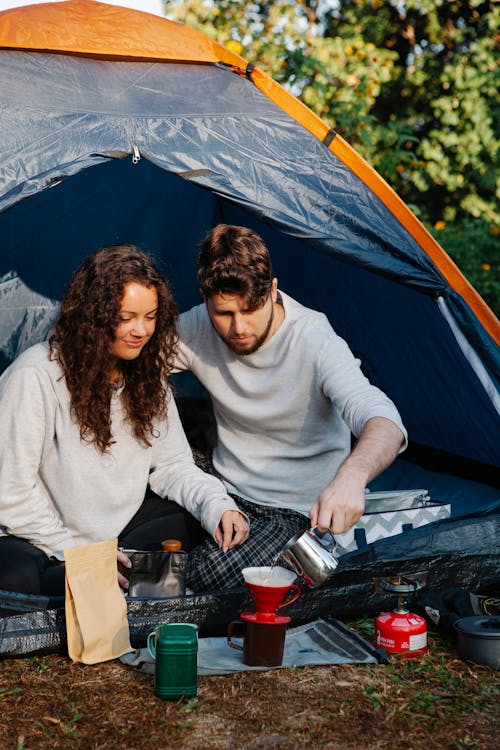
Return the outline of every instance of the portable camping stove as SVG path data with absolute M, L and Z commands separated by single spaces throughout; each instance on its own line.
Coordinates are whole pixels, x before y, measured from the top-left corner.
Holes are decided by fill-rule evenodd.
M 375 620 L 375 644 L 377 648 L 384 648 L 387 652 L 412 657 L 427 652 L 427 628 L 425 619 L 419 615 L 411 612 L 407 608 L 407 601 L 410 595 L 424 587 L 427 581 L 427 573 L 423 572 L 374 579 L 376 593 L 391 592 L 397 594 L 398 599 L 396 608 L 390 612 L 382 612 Z

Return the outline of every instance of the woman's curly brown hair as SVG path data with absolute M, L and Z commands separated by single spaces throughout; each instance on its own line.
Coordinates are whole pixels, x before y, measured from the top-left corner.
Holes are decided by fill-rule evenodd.
M 119 313 L 125 285 L 130 282 L 136 282 L 148 288 L 155 287 L 158 297 L 158 308 L 155 331 L 138 358 L 129 361 L 120 360 L 120 368 L 124 382 L 121 398 L 135 434 L 145 445 L 151 445 L 150 440 L 155 434 L 154 421 L 167 415 L 167 378 L 171 371 L 177 343 L 176 325 L 178 313 L 169 284 L 156 268 L 151 257 L 132 245 L 113 245 L 102 248 L 86 259 L 73 275 L 62 299 L 59 316 L 49 342 L 51 357 L 58 360 L 63 370 L 71 397 L 71 409 L 80 427 L 81 439 L 95 444 L 104 453 L 114 441 L 111 428 L 110 407 L 112 392 L 111 375 L 117 363 L 112 351 L 115 330 L 119 323 Z

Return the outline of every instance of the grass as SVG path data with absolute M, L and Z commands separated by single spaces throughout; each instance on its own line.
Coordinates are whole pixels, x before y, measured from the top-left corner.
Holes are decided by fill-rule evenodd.
M 393 657 L 388 665 L 344 665 L 295 668 L 200 677 L 197 697 L 186 700 L 162 701 L 154 696 L 152 676 L 126 668 L 116 661 L 90 666 L 72 663 L 58 655 L 0 661 L 0 748 L 4 750 L 52 750 L 59 748 L 94 750 L 149 750 L 153 744 L 159 750 L 173 746 L 181 750 L 303 750 L 381 750 L 498 750 L 499 725 L 500 673 L 487 667 L 469 664 L 458 659 L 454 643 L 430 632 L 428 653 L 417 658 Z M 353 624 L 368 642 L 373 636 L 373 620 L 360 620 Z

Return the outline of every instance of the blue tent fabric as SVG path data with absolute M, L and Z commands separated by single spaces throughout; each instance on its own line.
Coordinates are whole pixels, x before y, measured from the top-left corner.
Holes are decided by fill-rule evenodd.
M 50 301 L 59 299 L 73 269 L 95 248 L 114 242 L 133 242 L 156 255 L 172 283 L 181 311 L 199 302 L 195 270 L 197 247 L 205 232 L 220 220 L 254 227 L 268 244 L 281 288 L 308 306 L 322 310 L 360 359 L 365 373 L 395 401 L 407 426 L 411 443 L 457 456 L 457 472 L 463 459 L 491 468 L 499 468 L 500 415 L 438 306 L 438 298 L 445 301 L 456 324 L 476 354 L 491 391 L 499 385 L 500 351 L 463 300 L 452 289 L 423 249 L 367 185 L 319 141 L 248 81 L 220 65 L 114 61 L 40 52 L 0 50 L 1 141 L 0 146 L 0 228 L 3 240 L 0 261 L 0 277 L 14 272 L 31 291 Z M 0 310 L 0 368 L 9 363 L 5 342 L 17 337 L 26 345 L 35 341 L 43 326 L 33 331 L 32 341 L 24 328 L 12 333 L 8 316 Z M 185 395 L 198 393 L 196 384 L 186 382 Z M 140 153 L 140 163 L 133 164 L 133 151 Z
M 195 183 L 238 204 L 294 236 L 323 244 L 325 251 L 396 279 L 405 278 L 405 284 L 436 290 L 446 289 L 446 283 L 428 256 L 368 187 L 318 141 L 248 82 L 220 66 L 110 62 L 53 55 L 4 51 L 0 57 L 0 76 L 3 86 L 5 135 L 2 148 L 7 178 L 0 199 L 0 209 L 106 158 L 128 154 L 136 144 L 145 158 L 168 172 L 187 176 Z M 21 146 L 23 150 L 22 170 L 16 169 Z
M 373 577 L 428 571 L 430 590 L 459 585 L 474 591 L 498 593 L 500 501 L 500 348 L 413 235 L 352 168 L 247 78 L 223 64 L 128 59 L 126 39 L 120 56 L 86 54 L 50 53 L 50 20 L 42 27 L 43 51 L 30 49 L 30 26 L 24 27 L 26 44 L 0 46 L 0 234 L 0 373 L 24 347 L 48 336 L 64 288 L 75 268 L 94 250 L 110 243 L 134 243 L 152 254 L 171 281 L 180 311 L 200 302 L 195 270 L 198 245 L 206 232 L 219 222 L 247 225 L 259 232 L 270 249 L 279 287 L 307 306 L 323 311 L 360 360 L 365 374 L 394 400 L 409 431 L 409 449 L 369 485 L 372 491 L 426 488 L 432 499 L 450 503 L 452 517 L 369 545 L 343 557 L 332 584 L 305 592 L 289 609 L 294 622 L 325 616 L 352 618 L 390 605 L 375 592 Z M 49 652 L 60 647 L 65 635 L 62 601 L 0 591 L 0 654 Z M 131 631 L 140 640 L 155 624 L 187 618 L 209 632 L 222 632 L 247 603 L 248 591 L 237 589 L 163 600 L 129 600 L 128 615 Z M 114 50 L 120 43 L 108 21 L 111 5 L 68 3 L 60 15 L 46 6 L 49 18 L 72 19 L 72 35 L 86 35 L 89 14 L 95 29 L 105 27 Z M 207 394 L 193 376 L 184 372 L 173 378 L 179 402 L 196 403 Z M 39 29 L 40 16 L 26 8 L 26 18 Z M 8 13 L 0 15 L 0 32 L 10 24 Z M 203 415 L 201 409 L 194 420 L 198 429 Z M 73 50 L 71 34 L 63 40 Z

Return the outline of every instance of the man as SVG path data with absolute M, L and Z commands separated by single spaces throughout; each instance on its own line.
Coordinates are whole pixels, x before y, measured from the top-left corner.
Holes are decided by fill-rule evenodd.
M 393 461 L 406 444 L 406 432 L 394 404 L 364 377 L 356 360 L 343 340 L 337 336 L 324 315 L 304 307 L 279 290 L 267 249 L 259 236 L 248 228 L 219 224 L 207 236 L 201 245 L 198 263 L 198 278 L 204 303 L 181 315 L 179 325 L 180 342 L 176 365 L 179 370 L 190 369 L 211 394 L 217 428 L 217 442 L 213 456 L 213 467 L 242 511 L 250 518 L 250 537 L 241 545 L 225 552 L 209 542 L 192 553 L 188 578 L 191 588 L 200 590 L 241 584 L 241 569 L 247 565 L 270 565 L 289 538 L 311 526 L 339 535 L 354 525 L 364 511 L 366 485 Z M 351 453 L 351 433 L 358 439 Z

